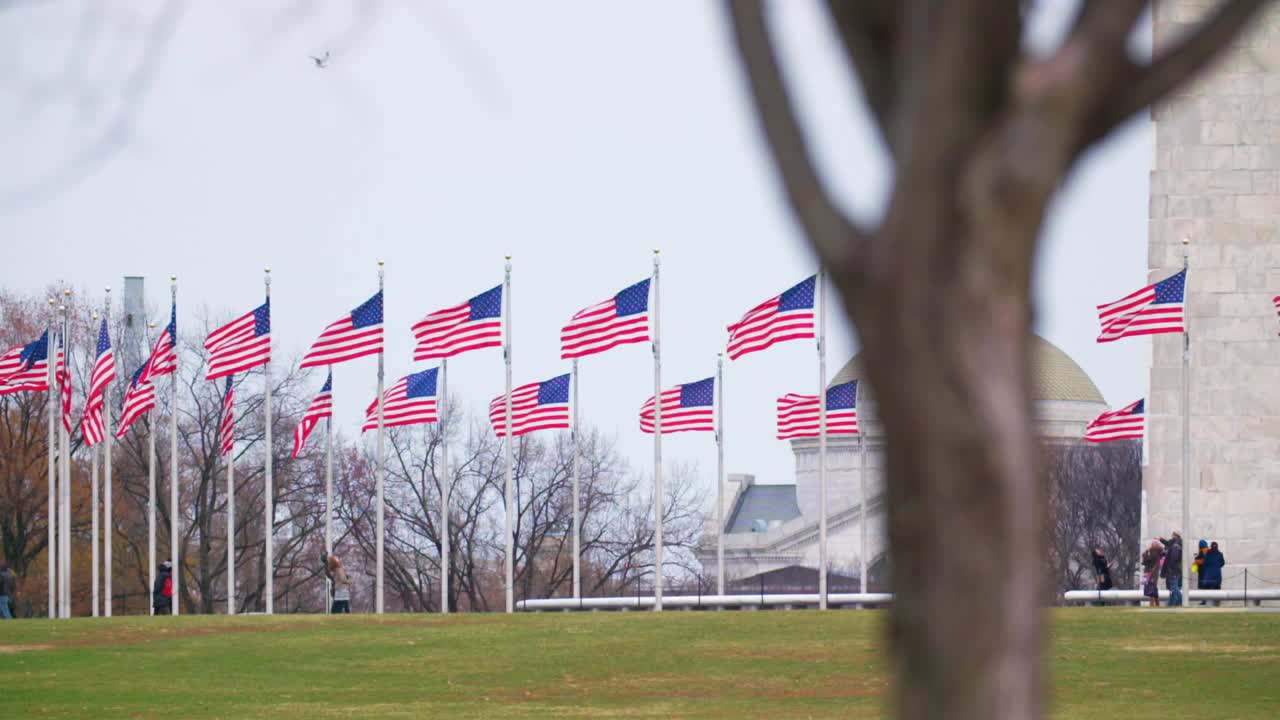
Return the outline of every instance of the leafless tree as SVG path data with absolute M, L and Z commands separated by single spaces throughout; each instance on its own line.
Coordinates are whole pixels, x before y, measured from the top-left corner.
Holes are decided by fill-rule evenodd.
M 1102 444 L 1076 443 L 1051 448 L 1047 454 L 1049 477 L 1050 538 L 1048 552 L 1049 569 L 1057 591 L 1092 588 L 1094 575 L 1092 553 L 1095 548 L 1101 549 L 1111 565 L 1113 581 L 1118 589 L 1131 587 L 1138 558 L 1141 500 L 1141 442 L 1117 441 Z
M 1146 63 L 1131 56 L 1126 44 L 1147 0 L 1083 0 L 1062 45 L 1042 56 L 1024 48 L 1024 2 L 1017 0 L 828 0 L 830 23 L 893 164 L 892 191 L 877 227 L 850 220 L 819 175 L 778 62 L 762 0 L 725 0 L 755 108 L 791 209 L 833 279 L 858 333 L 886 432 L 889 536 L 897 597 L 890 631 L 895 673 L 894 703 L 897 717 L 963 720 L 1040 717 L 1043 712 L 1043 630 L 1041 616 L 1045 502 L 1031 397 L 1032 267 L 1043 217 L 1056 190 L 1081 155 L 1126 119 L 1171 93 L 1202 68 L 1246 26 L 1266 0 L 1224 0 Z M 969 563 L 968 552 L 977 544 L 989 554 L 988 563 Z

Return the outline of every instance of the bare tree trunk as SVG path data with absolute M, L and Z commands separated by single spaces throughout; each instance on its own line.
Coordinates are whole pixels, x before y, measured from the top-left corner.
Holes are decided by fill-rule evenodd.
M 1022 49 L 1024 3 L 1014 0 L 829 0 L 830 18 L 894 164 L 893 192 L 881 226 L 861 228 L 841 211 L 818 174 L 780 71 L 761 0 L 727 0 L 735 39 L 760 122 L 794 214 L 833 278 L 862 341 L 868 376 L 886 432 L 889 539 L 897 595 L 891 627 L 897 717 L 975 720 L 1038 718 L 1043 714 L 1044 485 L 1034 428 L 1030 363 L 1032 265 L 1042 218 L 1055 189 L 1083 151 L 1129 116 L 1169 93 L 1203 66 L 1243 28 L 1266 0 L 1226 0 L 1201 24 L 1143 66 L 1130 59 L 1125 44 L 1146 0 L 1084 1 L 1062 46 L 1048 57 L 1028 57 Z

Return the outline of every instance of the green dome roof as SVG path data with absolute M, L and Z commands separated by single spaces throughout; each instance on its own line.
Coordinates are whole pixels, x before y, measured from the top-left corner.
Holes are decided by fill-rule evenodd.
M 1071 401 L 1105 403 L 1104 399 L 1093 382 L 1074 360 L 1058 347 L 1036 335 L 1033 348 L 1034 358 L 1035 399 L 1043 401 Z M 864 369 L 856 354 L 834 377 L 829 384 L 834 385 L 864 378 Z

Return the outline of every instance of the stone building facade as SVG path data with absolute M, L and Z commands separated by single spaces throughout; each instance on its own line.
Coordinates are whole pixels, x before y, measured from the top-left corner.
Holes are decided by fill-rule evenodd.
M 1228 560 L 1225 587 L 1240 586 L 1245 567 L 1258 577 L 1280 579 L 1280 337 L 1272 297 L 1280 293 L 1280 6 L 1272 6 L 1209 72 L 1154 111 L 1155 152 L 1150 191 L 1149 267 L 1152 282 L 1182 269 L 1183 238 L 1189 238 L 1190 267 L 1186 303 L 1190 337 L 1191 526 L 1182 532 L 1192 546 L 1201 538 L 1219 541 Z M 1148 497 L 1148 533 L 1159 536 L 1182 527 L 1182 337 L 1178 335 L 1154 336 L 1148 402 L 1148 457 L 1143 479 Z M 1154 5 L 1154 36 L 1157 52 L 1217 4 L 1200 0 L 1162 0 Z

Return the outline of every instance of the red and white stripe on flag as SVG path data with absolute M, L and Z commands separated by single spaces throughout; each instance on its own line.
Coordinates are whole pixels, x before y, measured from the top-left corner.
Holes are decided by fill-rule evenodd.
M 570 425 L 570 409 L 568 393 L 569 378 L 567 374 L 548 381 L 531 383 L 514 388 L 511 395 L 511 420 L 512 436 L 518 436 L 535 431 L 555 429 L 568 429 Z M 489 408 L 490 424 L 498 438 L 506 437 L 506 409 L 505 394 L 492 399 Z
M 682 395 L 686 394 L 682 385 L 662 391 L 662 434 L 682 432 L 715 432 L 714 404 L 710 402 L 694 405 L 682 404 Z M 640 424 L 643 432 L 653 434 L 656 425 L 654 398 L 650 397 L 641 408 L 640 417 Z
M 1145 400 L 1139 400 L 1119 410 L 1105 412 L 1100 415 L 1087 426 L 1084 439 L 1090 442 L 1102 442 L 1126 439 L 1143 439 L 1145 423 Z
M 1166 333 L 1180 333 L 1185 331 L 1184 316 L 1186 271 L 1183 270 L 1163 280 L 1141 289 L 1114 302 L 1097 306 L 1101 330 L 1097 339 L 1098 343 L 1118 340 L 1125 337 Z
M 332 370 L 319 394 L 315 397 L 306 410 L 302 419 L 295 431 L 293 457 L 297 458 L 303 449 L 310 434 L 321 419 L 330 418 L 332 414 Z
M 503 330 L 502 319 L 503 308 L 502 301 L 503 286 L 499 285 L 470 299 L 464 303 L 431 313 L 411 327 L 415 340 L 414 361 L 452 357 L 468 351 L 501 346 Z
M 226 377 L 226 388 L 222 403 L 222 414 L 220 426 L 220 454 L 224 457 L 231 453 L 234 447 L 234 398 L 233 379 L 230 375 Z
M 55 376 L 59 387 L 61 403 L 61 417 L 62 425 L 69 435 L 72 429 L 72 397 L 73 391 L 71 378 L 66 368 L 63 352 L 59 351 L 57 355 L 57 361 Z
M 816 276 L 812 276 L 775 297 L 764 302 L 747 312 L 741 320 L 728 326 L 729 336 L 726 352 L 732 360 L 750 353 L 763 350 L 779 342 L 816 337 L 815 308 L 816 300 Z
M 204 344 L 208 357 L 209 368 L 206 379 L 214 380 L 257 367 L 270 361 L 270 307 L 268 302 L 210 333 Z
M 145 413 L 155 407 L 156 401 L 156 393 L 154 384 L 148 381 L 137 382 L 144 370 L 140 370 L 128 389 L 125 396 L 120 421 L 120 425 L 115 434 L 116 439 L 123 438 L 134 422 Z
M 561 333 L 562 359 L 576 358 L 603 352 L 619 345 L 650 341 L 648 305 L 650 280 L 646 279 L 627 288 L 608 299 L 575 313 L 568 325 L 563 328 Z
M 819 437 L 820 414 L 819 399 L 817 395 L 805 395 L 792 393 L 777 399 L 777 439 L 786 439 Z M 857 408 L 834 410 L 829 409 L 827 413 L 827 435 L 858 434 Z

